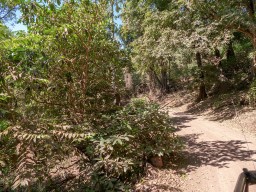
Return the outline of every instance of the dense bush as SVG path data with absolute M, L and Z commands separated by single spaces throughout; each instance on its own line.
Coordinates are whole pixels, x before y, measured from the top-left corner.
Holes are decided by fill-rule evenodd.
M 129 179 L 127 180 L 133 179 L 143 173 L 143 169 L 146 162 L 151 156 L 157 155 L 162 156 L 165 154 L 169 154 L 180 149 L 181 145 L 180 140 L 172 133 L 175 131 L 167 114 L 159 110 L 159 106 L 156 104 L 151 104 L 141 99 L 135 99 L 121 110 L 111 115 L 104 115 L 102 119 L 102 125 L 99 130 L 99 137 L 95 141 L 96 145 L 93 154 L 97 154 L 100 158 L 97 163 L 104 172 L 106 176 L 117 178 L 124 180 Z
M 180 140 L 174 134 L 175 129 L 173 128 L 167 113 L 161 112 L 158 105 L 149 103 L 141 99 L 135 99 L 128 105 L 114 112 L 106 112 L 98 115 L 97 119 L 87 119 L 86 123 L 79 125 L 48 125 L 48 129 L 44 128 L 45 124 L 35 130 L 31 124 L 30 131 L 25 127 L 18 127 L 6 128 L 6 122 L 1 123 L 1 129 L 5 129 L 1 133 L 2 138 L 1 142 L 8 146 L 8 151 L 1 150 L 1 160 L 2 177 L 1 181 L 8 189 L 11 184 L 13 189 L 24 189 L 45 190 L 57 182 L 53 175 L 52 170 L 62 162 L 75 156 L 83 157 L 79 164 L 79 173 L 87 172 L 77 176 L 83 178 L 83 182 L 73 184 L 69 190 L 82 190 L 88 190 L 101 191 L 101 189 L 118 190 L 124 190 L 137 180 L 144 172 L 144 167 L 147 160 L 152 156 L 157 155 L 162 156 L 179 150 L 181 146 Z M 8 157 L 4 156 L 2 152 L 8 153 Z M 57 189 L 60 186 L 55 184 Z
M 123 69 L 128 59 L 120 45 L 113 37 L 108 27 L 112 25 L 109 15 L 109 3 L 104 1 L 97 3 L 85 0 L 66 2 L 58 6 L 52 2 L 48 5 L 35 2 L 26 6 L 32 11 L 25 11 L 23 17 L 30 27 L 28 33 L 7 34 L 0 39 L 1 44 L 0 51 L 0 171 L 0 191 L 50 191 L 55 190 L 78 191 L 107 191 L 126 190 L 143 174 L 146 161 L 152 156 L 157 155 L 161 156 L 180 149 L 180 144 L 168 119 L 168 115 L 160 111 L 157 105 L 148 103 L 142 100 L 135 100 L 125 106 L 120 106 L 122 93 L 126 93 L 123 87 Z M 0 24 L 0 30 L 5 29 Z

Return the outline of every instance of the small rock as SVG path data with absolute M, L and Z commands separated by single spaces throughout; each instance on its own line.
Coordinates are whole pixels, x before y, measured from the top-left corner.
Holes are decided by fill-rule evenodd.
M 158 156 L 154 156 L 150 158 L 150 162 L 154 167 L 161 168 L 163 167 L 163 162 L 162 157 Z

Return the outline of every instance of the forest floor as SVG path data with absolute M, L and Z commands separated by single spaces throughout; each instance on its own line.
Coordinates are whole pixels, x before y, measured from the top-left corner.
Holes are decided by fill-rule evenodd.
M 206 105 L 208 101 L 202 102 L 196 105 L 191 104 L 191 96 L 183 96 L 187 94 L 182 93 L 170 95 L 162 101 L 163 108 L 168 111 L 177 129 L 177 134 L 183 139 L 185 146 L 183 152 L 173 157 L 171 163 L 166 162 L 166 167 L 162 169 L 158 169 L 151 167 L 148 170 L 148 175 L 137 187 L 142 189 L 138 191 L 173 191 L 196 192 L 228 192 L 234 190 L 237 179 L 243 168 L 247 168 L 250 170 L 256 170 L 256 111 L 247 107 L 238 108 L 234 105 L 224 105 L 221 107 L 210 107 Z M 251 186 L 249 191 L 256 191 L 256 186 Z M 201 106 L 207 106 L 203 110 Z

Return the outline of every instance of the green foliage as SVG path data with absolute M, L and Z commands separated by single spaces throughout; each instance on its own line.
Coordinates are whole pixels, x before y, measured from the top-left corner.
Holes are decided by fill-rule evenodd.
M 165 91 L 179 84 L 181 88 L 189 85 L 194 89 L 203 83 L 209 91 L 215 84 L 228 82 L 238 86 L 248 81 L 248 73 L 254 53 L 254 22 L 247 2 L 234 1 L 210 2 L 199 1 L 127 0 L 122 7 L 119 0 L 111 1 L 107 0 L 95 1 L 83 0 L 73 1 L 45 0 L 32 0 L 28 1 L 18 0 L 16 1 L 3 1 L 0 5 L 0 13 L 9 13 L 5 19 L 13 18 L 17 6 L 22 13 L 21 21 L 27 24 L 29 33 L 11 33 L 6 26 L 0 23 L 0 166 L 0 183 L 4 183 L 4 187 L 9 190 L 51 191 L 62 187 L 62 182 L 66 184 L 63 190 L 72 191 L 82 190 L 87 191 L 127 191 L 143 173 L 146 161 L 156 155 L 161 156 L 180 150 L 182 145 L 175 135 L 168 116 L 155 104 L 150 104 L 143 100 L 134 100 L 125 106 L 120 106 L 120 95 L 124 92 L 123 71 L 124 67 L 134 70 L 136 75 L 140 74 L 142 78 L 134 77 L 135 81 L 144 86 L 146 82 L 150 88 L 156 84 Z M 123 45 L 116 39 L 115 14 L 114 8 L 118 9 L 122 8 L 123 25 L 121 30 Z M 69 162 L 74 158 L 78 159 L 75 168 L 76 176 L 69 169 Z M 255 83 L 252 83 L 250 93 L 252 100 L 256 98 Z M 61 180 L 56 172 L 63 170 L 67 178 Z M 202 66 L 196 62 L 196 52 L 202 57 Z M 126 66 L 131 59 L 132 66 Z
M 255 106 L 256 100 L 256 81 L 254 81 L 251 85 L 248 93 L 250 101 L 250 104 L 253 106 Z
M 9 144 L 9 150 L 13 150 L 18 147 L 18 155 L 12 152 L 14 156 L 19 156 L 18 162 L 5 159 L 1 159 L 9 165 L 15 164 L 18 167 L 12 177 L 15 177 L 14 181 L 13 188 L 33 188 L 37 189 L 40 185 L 46 185 L 48 181 L 47 178 L 51 175 L 50 168 L 56 166 L 59 159 L 67 158 L 65 154 L 71 153 L 76 148 L 82 151 L 91 161 L 86 168 L 90 170 L 86 176 L 92 178 L 88 180 L 83 184 L 89 189 L 93 189 L 97 191 L 101 189 L 115 190 L 128 187 L 130 182 L 134 182 L 143 174 L 146 161 L 152 156 L 157 155 L 162 156 L 180 150 L 182 145 L 180 141 L 174 134 L 175 129 L 171 125 L 168 114 L 161 112 L 156 104 L 150 104 L 142 100 L 134 100 L 122 109 L 110 114 L 104 114 L 95 121 L 88 122 L 78 126 L 70 125 L 49 125 L 37 124 L 35 129 L 32 124 L 25 124 L 32 130 L 28 131 L 25 127 L 13 127 L 1 132 L 1 138 L 8 136 L 7 144 L 10 141 L 19 142 L 18 146 Z M 0 125 L 6 126 L 6 122 Z M 5 175 L 10 177 L 9 172 Z M 45 169 L 47 164 L 49 170 Z M 10 151 L 6 154 L 10 155 Z
M 200 1 L 160 1 L 156 0 L 144 1 L 127 0 L 123 10 L 123 18 L 124 24 L 122 30 L 123 38 L 131 52 L 133 67 L 144 75 L 146 72 L 151 78 L 149 84 L 155 81 L 164 84 L 163 79 L 167 78 L 162 73 L 166 73 L 168 77 L 167 83 L 171 86 L 170 82 L 178 84 L 188 84 L 197 89 L 202 80 L 200 79 L 201 69 L 195 70 L 196 63 L 195 53 L 198 52 L 202 55 L 202 60 L 204 76 L 204 83 L 209 91 L 217 84 L 224 80 L 235 85 L 239 90 L 244 89 L 246 79 L 251 79 L 250 69 L 252 65 L 255 50 L 253 50 L 254 44 L 255 29 L 249 27 L 254 25 L 254 19 L 255 15 L 253 7 L 255 3 L 253 1 L 251 6 L 249 1 L 223 1 L 219 2 L 215 1 L 208 2 Z M 233 59 L 226 57 L 230 43 L 235 51 L 235 58 Z M 220 50 L 220 55 L 216 56 L 216 50 Z
M 174 134 L 175 129 L 171 125 L 172 123 L 167 113 L 161 112 L 157 104 L 151 104 L 142 99 L 136 99 L 122 109 L 110 115 L 103 115 L 100 124 L 102 125 L 98 130 L 98 132 L 92 140 L 94 148 L 87 144 L 86 150 L 91 159 L 96 156 L 96 162 L 95 167 L 98 173 L 103 173 L 98 180 L 102 182 L 102 186 L 105 189 L 110 189 L 114 190 L 114 188 L 108 188 L 104 182 L 100 180 L 107 178 L 109 182 L 113 180 L 117 183 L 131 181 L 135 182 L 139 176 L 143 175 L 145 163 L 151 157 L 155 155 L 163 156 L 164 155 L 179 151 L 182 146 L 181 141 Z M 117 187 L 114 184 L 113 187 Z
M 0 123 L 0 131 L 4 131 L 6 128 L 7 130 L 7 128 L 9 124 L 9 122 L 5 120 L 1 120 Z
M 22 0 L 1 0 L 0 3 L 0 23 L 6 22 L 15 18 L 16 14 L 15 16 L 16 13 L 15 13 L 17 9 L 20 2 L 22 2 Z
M 118 42 L 113 39 L 110 32 L 111 20 L 108 8 L 109 2 L 101 1 L 97 3 L 85 0 L 83 1 L 71 1 L 59 3 L 55 1 L 46 1 L 42 3 L 35 1 L 28 1 L 20 5 L 23 12 L 22 20 L 28 24 L 28 34 L 19 32 L 12 34 L 4 26 L 0 26 L 0 39 L 1 43 L 0 54 L 0 116 L 4 119 L 0 123 L 0 160 L 1 174 L 0 185 L 9 190 L 51 191 L 59 188 L 62 182 L 59 171 L 65 170 L 63 190 L 72 191 L 84 189 L 93 191 L 110 190 L 114 191 L 119 190 L 124 191 L 142 175 L 145 162 L 151 155 L 163 155 L 178 150 L 180 146 L 178 139 L 173 135 L 174 130 L 170 125 L 167 114 L 162 113 L 157 106 L 149 104 L 143 101 L 135 101 L 125 107 L 119 106 L 118 97 L 123 91 L 123 75 L 122 70 L 128 59 Z M 69 170 L 74 168 L 67 163 L 73 158 L 78 159 L 73 172 Z M 74 184 L 69 186 L 65 181 L 70 177 Z M 73 178 L 79 178 L 78 182 Z
M 163 112 L 159 111 L 159 106 L 155 104 L 150 104 L 145 101 L 141 99 L 136 99 L 115 114 L 108 117 L 104 117 L 104 122 L 106 123 L 106 127 L 104 128 L 106 136 L 111 136 L 111 143 L 116 144 L 118 148 L 120 144 L 123 147 L 119 150 L 126 150 L 119 154 L 125 154 L 128 158 L 138 159 L 138 163 L 144 158 L 148 159 L 150 156 L 155 155 L 163 156 L 164 154 L 168 154 L 176 150 L 179 146 L 178 141 L 177 144 L 173 133 L 175 130 L 171 125 L 171 123 L 167 114 Z M 111 154 L 111 151 L 104 151 L 108 154 Z
M 186 9 L 186 2 L 182 1 L 167 1 L 163 3 L 162 1 L 134 1 L 126 1 L 126 5 L 123 16 L 124 20 L 123 34 L 124 40 L 127 36 L 127 33 L 135 35 L 128 41 L 128 47 L 132 49 L 131 57 L 134 68 L 142 74 L 148 74 L 151 78 L 153 83 L 155 81 L 163 85 L 168 83 L 169 91 L 172 86 L 180 87 L 176 85 L 187 83 L 188 84 L 195 83 L 198 87 L 198 82 L 200 82 L 199 76 L 193 76 L 194 72 L 195 60 L 195 53 L 199 52 L 204 56 L 203 61 L 203 65 L 209 65 L 213 56 L 213 50 L 217 47 L 224 47 L 230 37 L 230 32 L 219 30 L 217 24 L 211 24 L 207 25 L 204 21 L 199 19 L 194 13 L 194 10 Z M 139 22 L 140 27 L 137 27 Z M 217 79 L 217 72 L 215 79 Z M 216 68 L 214 65 L 212 68 Z

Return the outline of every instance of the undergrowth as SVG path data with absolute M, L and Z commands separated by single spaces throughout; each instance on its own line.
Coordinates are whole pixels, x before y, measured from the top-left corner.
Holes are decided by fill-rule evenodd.
M 0 182 L 5 190 L 32 191 L 46 191 L 62 189 L 68 191 L 126 191 L 131 189 L 133 185 L 144 173 L 145 164 L 150 157 L 154 155 L 162 156 L 170 153 L 179 151 L 182 145 L 178 137 L 174 135 L 175 130 L 172 126 L 168 114 L 161 112 L 158 105 L 149 103 L 141 99 L 134 99 L 131 103 L 116 111 L 98 115 L 97 119 L 87 119 L 84 124 L 76 125 L 58 124 L 60 125 L 42 124 L 37 125 L 37 129 L 33 131 L 32 125 L 27 127 L 19 126 L 10 126 L 0 133 L 1 137 L 1 152 L 0 157 L 1 177 Z M 64 162 L 73 156 L 78 156 L 80 160 L 78 161 L 79 169 L 78 173 L 67 168 L 68 175 L 73 175 L 75 179 L 71 179 L 66 182 L 68 176 L 61 179 L 54 176 L 54 171 L 66 166 Z M 7 125 L 4 121 L 1 125 L 1 131 Z M 64 182 L 60 185 L 60 181 Z

